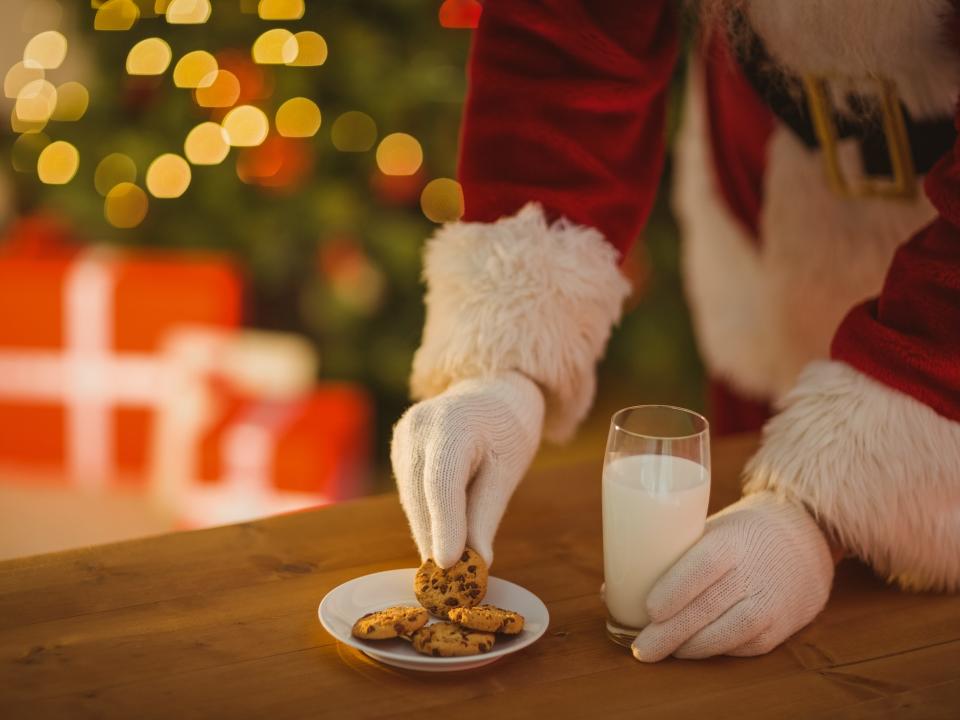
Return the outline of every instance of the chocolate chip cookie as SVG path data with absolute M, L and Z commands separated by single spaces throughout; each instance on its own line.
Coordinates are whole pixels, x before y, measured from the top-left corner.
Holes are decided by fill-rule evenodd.
M 495 642 L 495 636 L 490 633 L 474 631 L 449 622 L 439 622 L 422 627 L 412 635 L 412 646 L 417 652 L 435 657 L 450 657 L 467 656 L 487 653 L 492 649 Z
M 434 615 L 445 618 L 450 609 L 456 607 L 472 607 L 481 602 L 487 591 L 488 570 L 484 561 L 473 549 L 466 548 L 460 559 L 448 569 L 442 569 L 429 559 L 421 565 L 415 577 L 414 589 L 418 601 Z
M 524 617 L 516 612 L 499 608 L 491 605 L 481 605 L 474 607 L 460 607 L 451 609 L 448 613 L 450 620 L 466 628 L 480 631 L 500 633 L 511 635 L 517 634 L 522 631 L 524 624 Z
M 370 640 L 376 640 L 389 639 L 409 635 L 424 626 L 428 619 L 428 614 L 425 609 L 413 606 L 396 606 L 365 614 L 354 623 L 351 633 L 354 637 Z

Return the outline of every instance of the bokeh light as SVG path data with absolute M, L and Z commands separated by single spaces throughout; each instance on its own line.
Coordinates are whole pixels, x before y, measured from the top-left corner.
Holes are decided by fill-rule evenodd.
M 238 100 L 240 93 L 240 84 L 238 78 L 231 71 L 220 69 L 216 74 L 213 82 L 208 86 L 198 88 L 195 92 L 196 101 L 201 107 L 214 108 L 221 108 L 232 107 Z
M 204 122 L 192 129 L 188 134 L 184 144 L 184 151 L 188 160 L 195 165 L 217 165 L 225 159 L 230 149 L 229 138 L 225 130 L 220 124 L 213 122 Z
M 43 69 L 35 67 L 28 67 L 22 62 L 18 62 L 11 67 L 5 75 L 4 84 L 4 93 L 7 98 L 16 99 L 23 88 L 30 83 L 35 81 L 44 79 L 45 74 Z
M 310 99 L 303 97 L 295 97 L 284 102 L 277 110 L 275 120 L 277 131 L 281 136 L 290 137 L 312 137 L 319 130 L 321 123 L 321 113 L 317 105 Z
M 368 115 L 359 111 L 349 111 L 339 116 L 335 121 L 331 129 L 331 141 L 338 150 L 345 152 L 363 152 L 372 148 L 377 138 L 377 128 L 373 119 Z
M 23 87 L 18 94 L 15 107 L 16 114 L 19 119 L 26 122 L 47 122 L 53 113 L 57 103 L 57 90 L 48 80 L 34 80 Z
M 423 159 L 423 153 L 419 142 L 409 134 L 403 133 L 393 133 L 383 138 L 376 151 L 376 159 L 378 167 L 384 174 L 403 176 L 414 174 L 421 166 Z
M 38 159 L 41 153 L 51 142 L 50 138 L 41 132 L 31 132 L 19 136 L 13 144 L 11 151 L 11 164 L 16 171 L 23 173 L 32 173 L 36 170 Z
M 253 44 L 252 53 L 254 61 L 259 64 L 291 64 L 298 56 L 298 46 L 296 37 L 288 30 L 280 28 L 275 28 L 265 32 L 258 37 Z
M 168 153 L 156 158 L 148 167 L 145 180 L 147 188 L 151 194 L 158 198 L 178 198 L 188 189 L 192 176 L 190 166 L 184 158 L 176 154 Z
M 134 183 L 137 177 L 137 168 L 133 159 L 122 153 L 111 153 L 103 158 L 98 164 L 94 173 L 94 185 L 97 192 L 104 197 L 117 185 L 121 183 Z
M 175 86 L 183 88 L 197 88 L 211 86 L 217 77 L 218 65 L 214 56 L 205 51 L 199 50 L 186 53 L 176 64 L 173 75 Z
M 42 149 L 37 161 L 37 170 L 39 178 L 45 184 L 59 185 L 68 183 L 75 175 L 79 166 L 79 153 L 76 147 L 65 141 L 54 141 Z
M 140 12 L 138 7 L 133 0 L 107 0 L 98 9 L 94 19 L 94 29 L 102 31 L 122 31 L 129 30 L 139 18 Z
M 230 145 L 236 147 L 249 147 L 256 146 L 262 143 L 266 137 L 269 129 L 269 121 L 264 112 L 255 106 L 243 105 L 233 109 L 224 117 L 222 125 L 226 132 Z
M 86 112 L 89 104 L 89 93 L 84 85 L 76 81 L 67 81 L 56 88 L 57 97 L 55 107 L 51 117 L 53 121 L 70 122 L 80 120 Z
M 166 4 L 165 13 L 166 21 L 171 24 L 203 24 L 211 17 L 212 8 L 209 0 L 171 0 Z
M 15 133 L 34 133 L 39 132 L 45 128 L 48 122 L 43 121 L 25 121 L 18 118 L 15 107 L 11 110 L 10 117 L 10 122 L 11 130 Z
M 24 64 L 29 67 L 38 67 L 46 69 L 55 69 L 61 65 L 66 55 L 67 49 L 67 38 L 59 32 L 54 30 L 49 30 L 36 35 L 28 42 L 24 51 L 23 60 Z
M 151 37 L 140 41 L 133 46 L 129 52 L 126 61 L 126 72 L 131 75 L 143 75 L 150 76 L 164 73 L 172 60 L 172 50 L 166 41 L 157 37 Z
M 293 39 L 286 42 L 296 42 L 297 51 L 293 60 L 286 64 L 292 66 L 302 67 L 323 65 L 327 58 L 328 50 L 325 39 L 318 33 L 311 31 L 302 31 L 294 34 Z
M 303 17 L 305 11 L 304 0 L 260 0 L 257 11 L 260 18 L 266 20 L 297 20 Z
M 436 223 L 442 223 L 456 221 L 462 216 L 464 209 L 463 189 L 458 182 L 449 178 L 438 178 L 429 182 L 422 191 L 420 200 L 422 212 L 430 220 Z
M 107 221 L 115 227 L 123 229 L 133 228 L 140 224 L 146 216 L 149 207 L 149 203 L 146 193 L 138 186 L 129 182 L 123 182 L 114 186 L 107 195 L 104 201 L 104 215 Z

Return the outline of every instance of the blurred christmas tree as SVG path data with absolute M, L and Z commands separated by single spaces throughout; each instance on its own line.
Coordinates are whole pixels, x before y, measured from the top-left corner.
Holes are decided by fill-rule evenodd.
M 30 85 L 27 94 L 40 109 L 34 122 L 20 121 L 6 144 L 17 172 L 14 193 L 20 214 L 51 210 L 68 219 L 84 240 L 136 247 L 225 250 L 233 254 L 249 276 L 248 320 L 255 326 L 304 332 L 320 346 L 323 376 L 360 381 L 377 397 L 381 460 L 385 454 L 388 427 L 406 403 L 406 379 L 422 325 L 419 249 L 435 223 L 457 218 L 462 200 L 453 177 L 469 35 L 481 8 L 474 0 L 331 0 L 320 3 L 290 0 L 94 0 L 68 7 L 62 27 L 70 51 L 89 54 L 89 103 L 84 112 L 81 88 L 57 86 L 53 121 L 42 120 L 45 85 Z M 636 402 L 667 397 L 699 406 L 699 373 L 678 281 L 675 233 L 661 205 L 650 225 L 650 242 L 632 266 L 639 281 L 653 273 L 656 283 L 642 282 L 647 300 L 616 336 L 604 370 Z M 53 141 L 65 141 L 77 149 L 80 168 L 71 175 L 71 153 Z M 58 41 L 54 32 L 44 39 L 48 56 Z M 38 80 L 23 68 L 27 85 Z

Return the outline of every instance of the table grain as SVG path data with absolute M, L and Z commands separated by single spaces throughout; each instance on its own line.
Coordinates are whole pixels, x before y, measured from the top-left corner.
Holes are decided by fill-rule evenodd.
M 483 669 L 462 673 L 426 674 L 385 667 L 338 643 L 319 626 L 315 610 L 322 596 L 337 584 L 366 573 L 418 564 L 395 494 L 260 521 L 0 562 L 0 718 L 375 718 L 575 718 L 960 717 L 960 597 L 941 594 L 905 594 L 885 585 L 857 562 L 842 563 L 828 608 L 814 623 L 764 658 L 720 658 L 641 665 L 605 638 L 599 588 L 602 577 L 599 459 L 586 465 L 550 467 L 531 474 L 517 492 L 498 537 L 494 573 L 529 588 L 548 604 L 552 622 L 544 638 L 529 648 Z M 753 435 L 714 442 L 712 509 L 724 506 L 738 497 L 738 472 L 758 441 Z

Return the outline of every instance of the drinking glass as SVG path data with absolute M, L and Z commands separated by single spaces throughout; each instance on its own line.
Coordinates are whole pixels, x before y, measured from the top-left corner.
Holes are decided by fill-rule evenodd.
M 602 482 L 603 542 L 605 590 L 604 597 L 608 613 L 606 625 L 608 636 L 616 643 L 628 646 L 649 620 L 646 608 L 646 597 L 655 583 L 702 535 L 706 518 L 710 487 L 709 423 L 703 416 L 686 409 L 663 405 L 643 405 L 622 409 L 613 415 L 605 455 Z

